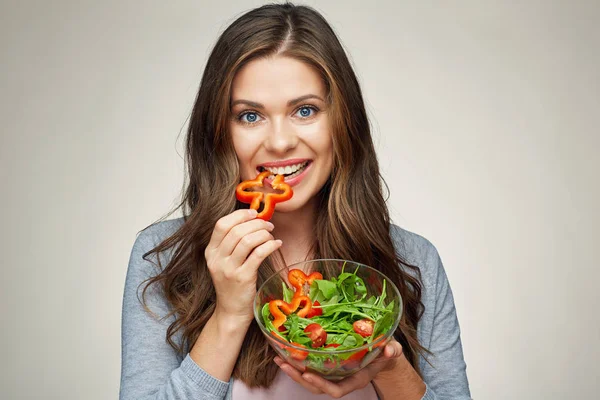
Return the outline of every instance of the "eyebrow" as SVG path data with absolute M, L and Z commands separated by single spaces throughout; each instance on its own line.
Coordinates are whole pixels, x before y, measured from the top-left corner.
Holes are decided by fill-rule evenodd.
M 288 101 L 287 106 L 290 107 L 309 99 L 317 99 L 323 102 L 325 102 L 321 97 L 314 94 L 308 94 Z M 261 109 L 265 108 L 263 104 L 255 102 L 248 100 L 240 99 L 232 102 L 231 106 L 232 108 L 236 105 L 240 104 L 244 104 L 254 108 Z

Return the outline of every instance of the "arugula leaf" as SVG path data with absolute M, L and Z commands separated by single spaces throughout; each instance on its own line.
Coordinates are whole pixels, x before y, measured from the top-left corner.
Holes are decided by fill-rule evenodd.
M 293 297 L 294 293 L 294 292 L 292 289 L 288 288 L 284 281 L 283 283 L 282 281 L 283 293 L 283 300 L 288 303 L 290 303 Z
M 324 300 L 328 300 L 332 298 L 334 295 L 338 293 L 337 289 L 337 285 L 333 282 L 326 280 L 315 280 L 313 283 L 322 294 Z M 312 284 L 311 286 L 311 293 L 312 291 Z
M 393 313 L 389 312 L 376 321 L 371 338 L 371 340 L 376 337 L 380 334 L 386 332 L 391 329 L 393 322 L 394 322 Z
M 383 280 L 382 293 L 378 300 L 376 304 L 378 306 L 382 306 L 384 301 L 386 297 L 386 279 Z
M 276 332 L 277 330 L 274 326 L 270 318 L 271 314 L 269 308 L 269 303 L 265 303 L 261 311 L 261 316 L 262 314 L 264 324 L 267 329 L 267 330 L 271 331 L 275 330 Z
M 393 312 L 395 302 L 393 301 L 391 301 L 385 308 L 391 312 L 392 310 Z
M 364 338 L 360 335 L 354 332 L 351 332 L 345 339 L 341 346 L 339 347 L 350 347 L 348 348 L 356 347 L 360 346 L 364 344 Z
M 336 324 L 338 329 L 346 331 L 352 330 L 353 329 L 353 325 L 345 318 L 341 320 Z
M 356 296 L 356 293 L 362 297 L 366 296 L 367 290 L 363 280 L 354 273 L 343 273 L 338 276 L 337 285 L 339 289 L 348 303 L 354 300 Z
M 323 299 L 323 301 L 319 301 L 321 305 L 321 306 L 334 304 L 338 304 L 339 302 L 340 297 L 339 294 L 336 294 L 332 296 L 331 299 L 327 300 Z

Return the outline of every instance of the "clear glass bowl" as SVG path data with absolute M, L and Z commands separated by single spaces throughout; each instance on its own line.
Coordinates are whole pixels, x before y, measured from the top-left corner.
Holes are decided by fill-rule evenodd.
M 254 316 L 260 328 L 271 346 L 282 359 L 302 371 L 310 371 L 332 381 L 340 380 L 357 372 L 366 366 L 376 358 L 390 340 L 398 325 L 402 314 L 402 301 L 399 291 L 389 278 L 377 270 L 365 265 L 350 261 L 331 259 L 320 259 L 307 261 L 291 265 L 275 273 L 264 282 L 258 290 L 254 304 Z M 283 299 L 283 285 L 294 290 L 288 281 L 288 270 L 300 269 L 307 275 L 313 272 L 320 272 L 325 280 L 338 276 L 343 272 L 355 273 L 364 283 L 366 290 L 365 301 L 372 296 L 381 296 L 383 287 L 385 294 L 384 304 L 389 306 L 386 326 L 392 324 L 386 331 L 377 332 L 372 342 L 352 349 L 338 350 L 334 347 L 324 347 L 314 348 L 310 346 L 303 347 L 290 343 L 283 337 L 269 330 L 263 320 L 263 307 L 272 300 Z M 311 296 L 310 287 L 305 285 L 305 294 Z M 330 335 L 343 334 L 338 331 L 333 333 L 328 333 L 327 345 Z M 266 313 L 270 321 L 270 313 Z M 326 313 L 326 307 L 321 309 Z

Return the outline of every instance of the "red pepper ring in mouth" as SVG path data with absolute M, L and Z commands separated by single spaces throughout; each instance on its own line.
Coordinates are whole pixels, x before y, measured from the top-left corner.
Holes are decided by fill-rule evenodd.
M 254 179 L 241 182 L 236 188 L 236 198 L 241 202 L 249 204 L 251 209 L 258 210 L 262 201 L 264 204 L 263 210 L 256 217 L 266 221 L 270 220 L 274 212 L 276 204 L 282 202 L 289 200 L 293 195 L 293 190 L 288 184 L 284 182 L 285 177 L 282 175 L 277 175 L 273 180 L 271 186 L 274 190 L 280 190 L 284 193 L 265 193 L 245 190 L 254 187 L 263 187 L 265 178 L 272 174 L 270 171 L 263 171 Z

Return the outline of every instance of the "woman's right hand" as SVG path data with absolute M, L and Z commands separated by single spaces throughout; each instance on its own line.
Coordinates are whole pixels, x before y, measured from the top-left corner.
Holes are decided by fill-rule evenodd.
M 279 248 L 283 242 L 275 240 L 271 233 L 274 227 L 272 223 L 256 218 L 257 210 L 239 209 L 218 220 L 213 231 L 210 241 L 205 250 L 205 256 L 207 264 L 216 292 L 216 306 L 214 314 L 219 317 L 238 320 L 249 323 L 253 320 L 253 303 L 256 292 L 257 271 L 264 259 Z

